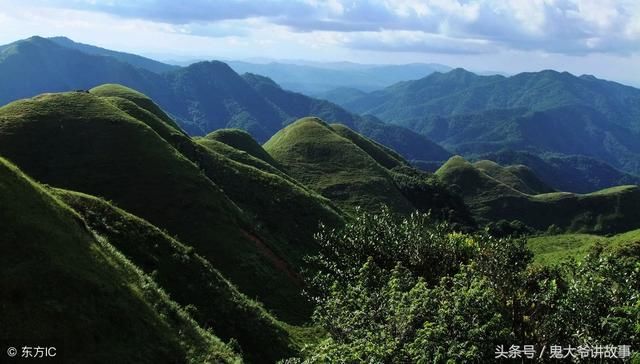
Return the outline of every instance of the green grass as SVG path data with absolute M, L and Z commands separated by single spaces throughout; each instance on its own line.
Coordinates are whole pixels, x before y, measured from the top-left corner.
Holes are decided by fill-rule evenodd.
M 3 293 L 0 297 L 2 338 L 7 340 L 57 345 L 59 354 L 67 363 L 106 362 L 239 362 L 239 357 L 218 339 L 201 328 L 147 276 L 130 262 L 111 245 L 109 240 L 89 232 L 80 216 L 5 160 L 0 158 L 0 219 L 3 223 L 0 236 L 3 253 L 0 257 Z
M 615 250 L 620 249 L 630 244 L 636 243 L 640 242 L 640 229 L 638 229 L 608 237 L 588 234 L 567 234 L 538 236 L 529 238 L 528 243 L 529 248 L 533 251 L 535 261 L 542 264 L 549 265 L 557 264 L 567 259 L 571 259 L 581 260 L 592 248 L 598 244 L 602 244 L 606 249 Z
M 389 172 L 364 151 L 350 140 L 343 137 L 334 131 L 328 124 L 317 118 L 305 118 L 299 120 L 280 131 L 264 144 L 264 149 L 277 161 L 286 168 L 288 174 L 327 197 L 346 210 L 353 210 L 357 205 L 369 210 L 377 210 L 382 203 L 396 211 L 405 212 L 412 210 L 412 206 L 395 186 Z
M 218 141 L 236 149 L 237 150 L 243 151 L 254 157 L 263 161 L 278 169 L 281 169 L 277 162 L 252 138 L 250 134 L 243 130 L 239 129 L 219 129 L 208 134 L 204 137 L 207 139 Z
M 523 193 L 533 195 L 533 194 L 546 193 L 553 191 L 553 190 L 538 179 L 528 167 L 524 166 L 515 166 L 503 167 L 493 161 L 485 160 L 474 162 L 473 166 L 489 176 L 510 187 Z
M 155 115 L 144 122 L 131 116 L 134 112 L 150 116 L 146 110 L 134 108 L 129 101 L 130 114 L 117 107 L 127 102 L 114 102 L 114 96 L 103 97 L 81 92 L 50 94 L 12 103 L 0 109 L 0 155 L 6 156 L 39 181 L 53 186 L 82 192 L 101 197 L 167 231 L 184 243 L 191 246 L 251 298 L 258 298 L 270 309 L 278 310 L 279 314 L 286 315 L 292 301 L 299 300 L 299 284 L 274 261 L 270 251 L 261 244 L 265 241 L 251 224 L 251 219 L 192 161 L 174 147 L 183 142 L 185 153 L 198 146 L 178 132 L 169 133 L 169 137 L 175 139 L 173 146 L 163 138 L 161 119 Z
M 279 322 L 260 305 L 242 294 L 203 258 L 196 253 L 193 248 L 184 245 L 149 223 L 116 207 L 101 199 L 80 193 L 57 189 L 53 189 L 53 193 L 80 214 L 92 230 L 109 240 L 113 246 L 151 277 L 177 302 L 184 306 L 188 306 L 191 316 L 203 327 L 210 328 L 217 336 L 226 341 L 235 338 L 241 346 L 245 359 L 251 362 L 272 362 L 295 355 L 298 349 L 288 331 L 290 326 Z
M 564 192 L 556 192 L 530 195 L 516 189 L 513 180 L 503 182 L 506 178 L 492 170 L 490 175 L 484 172 L 488 169 L 486 162 L 475 166 L 460 157 L 453 157 L 434 174 L 443 182 L 458 189 L 478 221 L 484 223 L 501 220 L 518 220 L 537 230 L 545 231 L 552 225 L 564 232 L 606 234 L 623 232 L 640 227 L 640 220 L 635 218 L 637 208 L 640 204 L 640 189 L 636 186 L 620 186 L 588 194 L 576 194 Z
M 341 136 L 351 141 L 363 150 L 377 162 L 384 167 L 388 169 L 402 166 L 406 166 L 409 164 L 401 156 L 394 151 L 380 144 L 357 133 L 346 126 L 341 124 L 330 124 L 331 129 Z
M 92 94 L 103 97 L 116 97 L 128 100 L 132 102 L 141 108 L 155 115 L 171 127 L 178 131 L 182 131 L 182 129 L 177 125 L 173 119 L 166 115 L 166 113 L 147 96 L 135 90 L 118 84 L 102 84 L 89 90 Z

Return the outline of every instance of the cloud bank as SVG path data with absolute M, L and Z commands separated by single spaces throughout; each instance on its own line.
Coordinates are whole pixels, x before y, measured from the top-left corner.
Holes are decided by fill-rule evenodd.
M 238 0 L 194 0 L 188 1 L 162 0 L 66 0 L 26 0 L 27 3 L 105 13 L 124 18 L 138 19 L 172 25 L 183 32 L 215 37 L 235 35 L 240 37 L 251 32 L 251 27 L 257 23 L 283 27 L 294 33 L 321 33 L 348 48 L 387 51 L 464 54 L 491 53 L 501 49 L 534 50 L 558 54 L 579 55 L 594 53 L 628 54 L 640 51 L 640 3 L 636 0 L 382 0 L 361 1 L 357 0 L 264 0 L 260 1 Z

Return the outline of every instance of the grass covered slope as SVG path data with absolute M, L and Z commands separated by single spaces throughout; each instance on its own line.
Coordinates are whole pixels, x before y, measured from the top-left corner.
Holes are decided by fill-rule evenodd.
M 116 207 L 101 199 L 81 193 L 55 189 L 54 194 L 81 215 L 91 229 L 109 240 L 111 244 L 147 274 L 151 276 L 171 297 L 183 306 L 189 307 L 189 313 L 203 327 L 212 329 L 217 336 L 226 341 L 234 338 L 239 344 L 246 359 L 251 362 L 273 362 L 296 354 L 296 348 L 283 325 L 266 312 L 264 308 L 241 293 L 204 259 L 191 248 L 184 245 L 149 223 Z
M 330 126 L 332 130 L 341 136 L 351 141 L 372 157 L 379 164 L 388 169 L 408 165 L 404 158 L 392 150 L 370 139 L 366 138 L 350 129 L 344 125 L 340 124 L 331 124 Z
M 0 109 L 0 154 L 5 155 L 38 180 L 56 187 L 84 192 L 114 201 L 117 205 L 178 237 L 180 241 L 193 247 L 245 293 L 252 297 L 258 297 L 269 307 L 284 310 L 299 291 L 296 281 L 274 261 L 271 249 L 263 244 L 263 239 L 255 232 L 242 212 L 196 165 L 173 147 L 148 125 L 115 106 L 111 98 L 105 98 L 82 92 L 43 95 L 32 99 L 15 102 Z M 156 129 L 160 131 L 162 124 L 158 124 Z M 174 129 L 174 136 L 181 134 Z
M 536 194 L 554 192 L 554 190 L 542 182 L 537 177 L 528 167 L 521 165 L 503 167 L 493 161 L 485 160 L 480 160 L 472 165 L 489 176 L 514 189 L 527 194 Z
M 618 251 L 628 249 L 635 249 L 637 258 L 640 251 L 640 230 L 634 230 L 607 237 L 603 236 L 584 234 L 572 234 L 548 235 L 533 237 L 528 239 L 528 245 L 534 254 L 535 260 L 540 263 L 549 265 L 558 263 L 565 259 L 572 258 L 580 260 L 592 249 L 598 245 L 602 245 L 606 249 L 612 251 Z
M 97 237 L 88 230 L 79 216 L 3 159 L 0 159 L 0 220 L 3 224 L 0 230 L 0 244 L 4 253 L 0 255 L 1 285 L 3 293 L 0 297 L 2 338 L 6 340 L 26 340 L 56 345 L 58 357 L 69 363 L 158 362 L 239 362 L 239 358 L 226 346 L 216 338 L 202 329 L 152 281 L 109 244 L 108 240 Z
M 170 126 L 181 132 L 183 130 L 177 125 L 173 119 L 169 117 L 166 113 L 147 96 L 135 90 L 118 84 L 102 84 L 104 85 L 97 86 L 91 89 L 90 92 L 95 95 L 105 97 L 117 97 L 129 100 L 141 108 L 153 114 Z
M 588 194 L 577 194 L 562 192 L 539 194 L 528 194 L 487 174 L 461 157 L 453 157 L 435 173 L 444 184 L 456 187 L 479 222 L 486 223 L 491 221 L 508 220 L 506 221 L 518 220 L 532 228 L 543 231 L 553 225 L 563 231 L 572 232 L 610 233 L 632 230 L 640 226 L 640 221 L 635 218 L 637 208 L 640 204 L 640 189 L 636 186 L 621 186 Z
M 206 135 L 207 139 L 219 141 L 238 150 L 243 151 L 254 157 L 259 159 L 277 168 L 279 168 L 278 164 L 262 147 L 258 142 L 253 139 L 250 134 L 243 130 L 239 129 L 219 129 Z
M 411 205 L 396 187 L 388 171 L 357 145 L 335 132 L 328 124 L 317 118 L 303 118 L 281 130 L 263 145 L 265 150 L 277 161 L 286 168 L 288 174 L 335 202 L 341 207 L 352 211 L 357 205 L 369 210 L 377 210 L 383 203 L 395 211 L 406 212 L 412 210 Z

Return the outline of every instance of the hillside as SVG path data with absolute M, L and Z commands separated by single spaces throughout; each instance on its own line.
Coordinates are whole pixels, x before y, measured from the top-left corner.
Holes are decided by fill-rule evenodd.
M 221 188 L 225 194 L 229 198 L 242 209 L 244 215 L 262 238 L 267 238 L 271 249 L 285 261 L 278 264 L 283 266 L 295 277 L 302 264 L 302 256 L 315 252 L 316 247 L 312 242 L 312 237 L 320 221 L 329 226 L 336 226 L 342 223 L 340 212 L 331 203 L 286 174 L 252 155 L 257 155 L 268 160 L 271 158 L 263 148 L 245 132 L 234 130 L 221 130 L 199 139 L 195 142 L 167 126 L 162 120 L 154 114 L 145 115 L 129 107 L 124 110 L 150 126 L 185 157 L 197 165 L 207 178 Z M 99 86 L 90 92 L 98 92 L 105 97 L 111 95 L 131 96 L 135 98 L 147 97 L 117 85 Z M 214 140 L 218 138 L 253 152 L 250 154 Z M 111 102 L 118 100 L 118 105 L 122 110 L 122 97 L 115 100 L 108 98 Z M 147 98 L 148 103 L 155 105 L 151 100 Z
M 436 176 L 444 183 L 451 186 L 461 194 L 477 220 L 484 224 L 501 220 L 512 221 L 517 220 L 534 229 L 544 231 L 553 225 L 553 228 L 569 232 L 602 233 L 613 233 L 631 230 L 640 227 L 640 222 L 633 217 L 640 200 L 640 188 L 636 186 L 620 186 L 587 194 L 576 194 L 565 192 L 539 193 L 529 194 L 525 190 L 533 191 L 530 186 L 517 179 L 512 179 L 513 175 L 508 175 L 509 179 L 505 179 L 504 174 L 492 171 L 488 174 L 484 172 L 487 168 L 482 166 L 488 164 L 496 169 L 496 165 L 490 162 L 479 162 L 474 165 L 458 156 L 451 159 L 436 172 Z
M 265 305 L 292 320 L 304 318 L 307 305 L 300 296 L 297 279 L 282 265 L 282 258 L 273 252 L 272 242 L 268 242 L 252 226 L 251 220 L 200 168 L 160 136 L 163 128 L 174 133 L 168 137 L 187 142 L 185 150 L 189 149 L 191 142 L 178 131 L 147 112 L 148 118 L 136 119 L 117 106 L 125 102 L 135 110 L 134 103 L 121 98 L 119 103 L 108 97 L 100 97 L 84 91 L 59 94 L 48 94 L 10 104 L 0 109 L 0 154 L 10 159 L 35 178 L 52 186 L 78 191 L 105 198 L 132 213 L 167 231 L 185 244 L 190 245 L 250 297 L 258 297 Z M 207 149 L 200 147 L 205 154 Z
M 116 207 L 101 199 L 84 194 L 54 188 L 53 194 L 80 214 L 91 230 L 108 240 L 112 246 L 149 276 L 177 302 L 184 307 L 190 307 L 189 313 L 200 326 L 212 330 L 218 337 L 227 342 L 234 337 L 243 349 L 244 359 L 253 362 L 271 362 L 293 355 L 296 351 L 296 347 L 282 323 L 278 322 L 257 303 L 242 294 L 203 258 L 190 247 L 184 245 L 149 223 Z
M 640 90 L 589 76 L 577 77 L 565 72 L 547 71 L 524 73 L 509 77 L 499 76 L 479 76 L 460 68 L 446 73 L 435 73 L 419 80 L 399 83 L 384 89 L 341 103 L 349 110 L 360 113 L 370 113 L 385 121 L 410 128 L 457 153 L 469 157 L 505 150 L 527 151 L 537 155 L 552 153 L 562 156 L 583 156 L 600 160 L 627 173 L 640 174 L 640 145 L 638 136 L 640 132 Z
M 137 90 L 149 96 L 178 123 L 181 128 L 191 135 L 204 135 L 221 128 L 239 128 L 247 131 L 260 142 L 264 142 L 284 126 L 302 117 L 317 116 L 331 122 L 343 123 L 383 144 L 396 150 L 410 160 L 443 161 L 450 157 L 449 153 L 423 136 L 398 126 L 389 126 L 374 118 L 357 116 L 332 103 L 283 90 L 271 80 L 264 77 L 246 75 L 241 77 L 225 63 L 215 61 L 209 62 L 199 62 L 186 67 L 163 70 L 161 74 L 144 69 L 150 68 L 157 72 L 157 64 L 149 65 L 146 59 L 141 60 L 130 55 L 56 38 L 52 40 L 39 37 L 34 37 L 0 47 L 0 81 L 4 86 L 0 93 L 0 104 L 46 92 L 57 92 L 92 88 L 100 84 L 117 83 Z
M 263 149 L 261 145 L 254 140 L 247 132 L 240 129 L 220 129 L 206 135 L 206 139 L 218 141 L 227 145 L 237 150 L 246 152 L 253 157 L 259 159 L 275 168 L 279 168 L 278 163 Z
M 640 230 L 633 230 L 627 232 L 618 234 L 611 236 L 603 236 L 584 234 L 573 234 L 547 235 L 532 237 L 528 239 L 528 246 L 534 252 L 536 261 L 542 264 L 550 265 L 559 263 L 570 258 L 581 260 L 591 250 L 598 246 L 602 246 L 607 251 L 613 251 L 630 250 L 635 251 L 636 256 L 640 249 Z
M 5 160 L 0 158 L 0 216 L 3 223 L 0 238 L 4 253 L 0 257 L 3 294 L 0 298 L 3 314 L 0 320 L 3 341 L 19 347 L 21 338 L 30 338 L 56 347 L 56 356 L 69 363 L 128 361 L 147 362 L 240 362 L 240 358 L 218 339 L 201 328 L 147 276 L 115 249 L 108 240 L 89 231 L 77 214 Z
M 503 167 L 494 162 L 487 160 L 481 160 L 473 164 L 474 167 L 490 177 L 516 190 L 526 194 L 532 194 L 532 195 L 544 193 L 555 192 L 554 190 L 539 179 L 531 169 L 523 165 L 514 165 Z
M 446 160 L 451 154 L 443 148 L 424 137 L 405 128 L 387 124 L 372 116 L 360 116 L 352 114 L 332 103 L 285 90 L 268 78 L 252 74 L 244 74 L 244 79 L 250 84 L 266 99 L 281 110 L 287 117 L 282 126 L 304 117 L 315 116 L 332 123 L 336 122 L 343 124 L 356 131 L 396 151 L 409 160 L 441 161 Z
M 415 211 L 428 212 L 437 219 L 450 221 L 462 229 L 473 228 L 475 224 L 461 198 L 454 193 L 445 185 L 438 182 L 433 175 L 416 170 L 396 153 L 340 124 L 327 124 L 319 118 L 302 118 L 277 133 L 264 145 L 264 149 L 281 165 L 288 174 L 334 202 L 343 210 L 352 214 L 359 207 L 366 211 L 380 211 L 382 205 L 386 205 L 392 211 L 398 213 L 406 213 Z
M 371 210 L 378 210 L 383 203 L 396 211 L 407 212 L 411 211 L 411 205 L 394 185 L 392 178 L 386 169 L 380 165 L 370 156 L 351 141 L 341 136 L 322 120 L 315 118 L 305 118 L 299 120 L 280 131 L 264 144 L 265 150 L 277 161 L 284 166 L 290 175 L 335 202 L 341 207 L 350 210 L 358 206 Z
M 499 152 L 481 155 L 477 159 L 486 159 L 494 161 L 502 165 L 514 165 L 519 164 L 528 166 L 540 179 L 557 190 L 570 192 L 583 193 L 591 192 L 612 186 L 631 184 L 640 185 L 640 177 L 620 171 L 601 161 L 592 158 L 581 156 L 557 156 L 551 155 L 539 157 L 527 152 L 503 151 Z

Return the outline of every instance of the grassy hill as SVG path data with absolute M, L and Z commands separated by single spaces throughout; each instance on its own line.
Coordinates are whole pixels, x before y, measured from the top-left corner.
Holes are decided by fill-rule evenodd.
M 281 110 L 287 116 L 282 125 L 286 125 L 302 117 L 314 116 L 331 123 L 340 123 L 382 144 L 395 150 L 408 159 L 442 161 L 449 157 L 450 153 L 426 138 L 405 128 L 387 124 L 372 116 L 361 116 L 353 114 L 330 102 L 316 99 L 297 93 L 285 90 L 268 78 L 252 74 L 246 74 L 242 77 L 266 99 Z
M 307 305 L 300 296 L 298 283 L 288 270 L 282 267 L 281 259 L 253 227 L 248 216 L 195 164 L 141 120 L 132 117 L 113 103 L 113 99 L 82 92 L 49 94 L 13 103 L 0 109 L 0 154 L 6 156 L 39 181 L 61 188 L 79 191 L 108 199 L 117 205 L 178 237 L 180 241 L 195 248 L 198 253 L 208 260 L 247 295 L 258 298 L 268 307 L 289 319 L 300 318 Z M 173 130 L 174 135 L 185 140 L 181 133 L 164 123 L 164 129 Z M 156 129 L 161 131 L 162 123 L 156 123 Z
M 243 151 L 256 158 L 261 160 L 266 163 L 270 164 L 271 166 L 279 169 L 280 167 L 276 161 L 263 149 L 261 145 L 254 140 L 247 132 L 240 129 L 220 129 L 206 135 L 207 139 L 218 141 L 232 147 L 237 150 Z
M 93 234 L 76 213 L 5 160 L 0 158 L 0 218 L 3 222 L 0 238 L 4 253 L 0 256 L 3 294 L 0 299 L 3 314 L 0 318 L 3 340 L 7 343 L 26 338 L 57 347 L 58 357 L 69 363 L 99 362 L 240 362 L 240 358 L 218 339 L 201 328 L 147 276 L 115 249 L 107 239 Z M 26 343 L 14 343 L 17 347 Z
M 525 190 L 530 188 L 527 184 L 523 184 L 521 180 L 504 177 L 504 173 L 485 173 L 482 167 L 488 165 L 495 169 L 497 165 L 487 162 L 479 162 L 474 165 L 458 156 L 451 159 L 436 172 L 436 176 L 445 184 L 455 186 L 479 222 L 485 223 L 503 220 L 511 221 L 518 220 L 532 228 L 544 231 L 553 225 L 562 231 L 575 232 L 609 233 L 626 231 L 637 228 L 640 223 L 634 216 L 633 212 L 640 202 L 640 188 L 636 186 L 621 186 L 585 194 L 576 194 L 564 192 L 557 192 L 538 194 L 527 194 Z
M 542 264 L 550 265 L 559 263 L 563 260 L 572 258 L 580 261 L 590 250 L 599 245 L 603 246 L 605 249 L 613 251 L 624 249 L 636 249 L 637 253 L 640 245 L 640 230 L 633 230 L 626 232 L 611 236 L 603 236 L 584 234 L 574 234 L 546 235 L 529 238 L 528 243 L 529 248 L 534 252 L 536 261 Z
M 286 168 L 287 173 L 335 202 L 341 207 L 351 210 L 358 205 L 366 209 L 377 210 L 381 204 L 386 204 L 394 210 L 406 212 L 411 211 L 411 205 L 395 186 L 389 172 L 352 141 L 341 136 L 328 124 L 317 118 L 303 118 L 283 129 L 264 144 L 265 150 L 277 161 Z
M 487 160 L 481 160 L 473 164 L 474 167 L 494 179 L 518 191 L 528 194 L 537 194 L 553 192 L 555 191 L 537 178 L 531 169 L 523 165 L 515 165 L 503 167 L 494 162 Z
M 198 166 L 207 178 L 220 187 L 229 198 L 242 209 L 243 213 L 257 233 L 264 239 L 277 258 L 277 265 L 284 268 L 298 282 L 297 275 L 302 265 L 302 256 L 315 253 L 316 248 L 312 238 L 320 221 L 329 226 L 337 226 L 343 222 L 340 213 L 330 201 L 320 196 L 283 172 L 250 154 L 214 140 L 218 138 L 243 148 L 277 165 L 261 146 L 244 131 L 230 130 L 215 132 L 195 142 L 162 123 L 163 118 L 139 110 L 135 112 L 129 103 L 128 112 L 151 127 L 169 143 L 173 145 L 180 153 Z M 115 91 L 111 93 L 103 87 L 97 88 L 102 96 L 109 96 L 108 100 L 112 103 L 118 99 L 122 105 L 123 101 L 120 97 L 112 98 L 110 94 L 127 96 L 126 90 L 123 86 L 109 85 L 107 89 Z M 295 311 L 296 305 L 290 304 L 289 311 Z M 297 306 L 306 306 L 302 301 Z M 135 93 L 131 95 L 141 97 Z
M 217 337 L 227 341 L 233 338 L 237 341 L 242 349 L 245 359 L 251 362 L 272 362 L 294 355 L 298 349 L 285 326 L 272 317 L 262 306 L 243 295 L 201 256 L 194 252 L 193 248 L 184 245 L 149 223 L 116 207 L 101 199 L 80 193 L 57 189 L 53 189 L 53 194 L 80 214 L 91 230 L 108 240 L 112 246 L 149 276 L 177 302 L 184 307 L 189 307 L 188 312 L 201 327 L 211 329 Z

